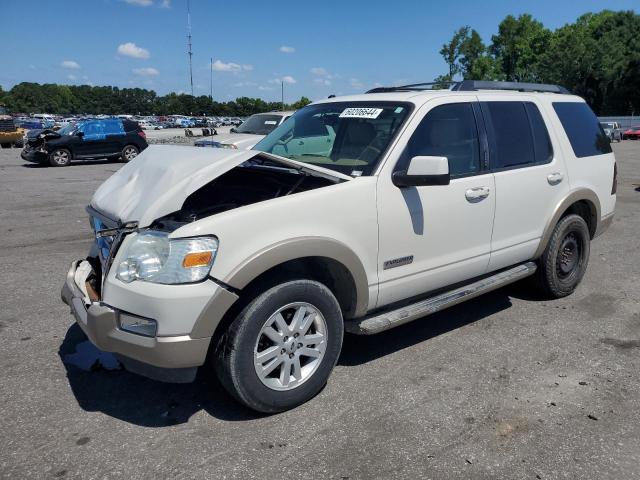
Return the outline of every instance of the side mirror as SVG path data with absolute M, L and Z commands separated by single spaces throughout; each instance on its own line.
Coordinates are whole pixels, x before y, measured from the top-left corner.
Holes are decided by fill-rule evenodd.
M 236 133 L 237 131 L 235 127 L 230 129 L 230 133 Z
M 78 136 L 80 138 L 84 137 L 84 132 L 80 131 L 78 131 L 77 133 L 76 131 L 76 136 Z
M 394 172 L 392 176 L 392 181 L 394 185 L 400 188 L 416 186 L 449 185 L 450 181 L 449 165 L 447 157 L 425 156 L 418 156 L 411 158 L 407 169 Z

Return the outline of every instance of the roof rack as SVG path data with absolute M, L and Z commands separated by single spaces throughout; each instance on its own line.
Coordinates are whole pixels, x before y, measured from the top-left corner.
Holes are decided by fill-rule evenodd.
M 525 92 L 542 92 L 562 94 L 569 94 L 570 92 L 564 87 L 557 85 L 520 82 L 492 81 L 468 80 L 464 80 L 459 82 L 453 81 L 433 82 L 419 83 L 400 86 L 388 87 L 379 87 L 368 90 L 366 93 L 380 93 L 397 92 L 416 91 L 435 90 L 433 86 L 448 86 L 451 91 L 467 91 L 490 90 L 507 90 Z
M 460 82 L 452 81 L 443 81 L 441 82 L 429 82 L 412 84 L 400 86 L 384 87 L 377 87 L 369 90 L 364 93 L 381 93 L 394 92 L 411 91 L 415 91 L 432 90 L 434 86 L 442 86 L 446 87 L 458 84 Z
M 452 91 L 466 91 L 489 90 L 510 90 L 524 92 L 541 92 L 563 94 L 571 93 L 564 87 L 558 85 L 520 82 L 494 81 L 463 80 L 452 87 Z

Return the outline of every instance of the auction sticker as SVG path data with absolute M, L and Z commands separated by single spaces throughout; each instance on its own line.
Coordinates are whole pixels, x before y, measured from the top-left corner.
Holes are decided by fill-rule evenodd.
M 268 125 L 276 125 L 277 122 L 273 120 L 267 120 L 263 122 L 265 123 L 263 124 Z
M 354 107 L 350 108 L 346 108 L 339 116 L 341 118 L 359 118 L 376 119 L 384 109 L 378 108 L 361 108 Z

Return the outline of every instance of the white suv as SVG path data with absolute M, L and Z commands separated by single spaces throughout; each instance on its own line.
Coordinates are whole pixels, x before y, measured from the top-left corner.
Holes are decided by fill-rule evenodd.
M 571 294 L 586 273 L 591 241 L 612 223 L 616 198 L 616 166 L 608 139 L 586 102 L 557 86 L 465 81 L 448 90 L 427 90 L 421 85 L 378 89 L 363 95 L 329 99 L 304 107 L 249 151 L 153 145 L 109 178 L 96 192 L 88 209 L 97 240 L 87 259 L 73 262 L 61 294 L 90 340 L 103 350 L 115 352 L 127 369 L 157 379 L 177 382 L 192 381 L 199 366 L 216 369 L 224 386 L 240 401 L 258 411 L 273 412 L 289 409 L 313 397 L 324 386 L 339 356 L 344 332 L 371 334 L 403 324 L 530 275 L 551 299 Z

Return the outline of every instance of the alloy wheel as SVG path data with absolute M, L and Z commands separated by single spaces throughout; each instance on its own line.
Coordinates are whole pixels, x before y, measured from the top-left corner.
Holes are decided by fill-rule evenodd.
M 281 307 L 269 317 L 262 327 L 258 336 L 254 350 L 254 365 L 257 376 L 264 385 L 274 390 L 285 391 L 295 388 L 303 383 L 312 376 L 321 364 L 326 349 L 327 327 L 325 318 L 317 308 L 307 302 L 296 302 Z

